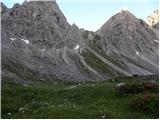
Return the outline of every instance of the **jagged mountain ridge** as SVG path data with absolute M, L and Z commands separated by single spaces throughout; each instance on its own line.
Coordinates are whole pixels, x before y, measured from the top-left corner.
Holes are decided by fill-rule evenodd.
M 1 4 L 2 12 L 2 80 L 11 80 L 15 82 L 28 83 L 46 81 L 53 82 L 62 80 L 69 81 L 77 81 L 75 82 L 90 80 L 104 80 L 120 76 L 130 76 L 134 74 L 158 74 L 158 67 L 157 69 L 158 61 L 158 45 L 153 39 L 157 39 L 157 37 L 152 29 L 150 29 L 146 23 L 142 20 L 137 19 L 135 16 L 128 12 L 119 13 L 112 18 L 119 19 L 115 22 L 109 21 L 100 29 L 96 33 L 80 29 L 75 25 L 70 25 L 61 11 L 55 1 L 32 1 L 28 2 L 25 2 L 21 5 L 17 4 L 9 10 L 5 5 Z M 143 24 L 142 27 L 142 33 L 148 32 L 147 41 L 144 36 L 140 35 L 139 41 L 135 41 L 136 46 L 142 37 L 144 39 L 140 45 L 148 44 L 148 48 L 143 48 L 141 54 L 147 55 L 150 54 L 151 58 L 145 58 L 141 59 L 139 58 L 134 50 L 127 46 L 130 41 L 134 41 L 135 38 L 128 40 L 126 44 L 122 39 L 124 38 L 128 39 L 128 37 L 123 37 L 126 33 L 126 23 L 123 21 L 129 21 L 133 23 L 130 25 L 128 36 L 131 34 L 135 35 L 137 25 Z M 119 39 L 122 41 L 122 46 L 116 47 L 114 44 L 120 45 L 115 41 Z M 124 14 L 128 14 L 132 18 L 128 19 Z M 154 50 L 150 53 L 147 54 L 149 48 Z M 113 34 L 117 34 L 115 38 L 109 37 L 115 35 Z M 139 64 L 140 60 L 144 64 Z M 120 27 L 119 24 L 123 24 Z M 149 39 L 152 39 L 150 42 Z
M 157 40 L 159 39 L 157 34 L 141 19 L 137 19 L 133 14 L 128 11 L 122 11 L 111 18 L 96 32 L 102 36 L 106 39 L 104 44 L 102 45 L 106 45 L 102 48 L 106 48 L 102 51 L 110 51 L 111 53 L 114 52 L 118 51 L 118 54 L 122 56 L 122 55 L 127 57 L 133 59 L 138 62 L 139 61 L 138 65 L 139 64 L 143 66 L 143 68 L 149 66 L 150 70 L 152 67 L 153 72 L 157 72 L 158 70 L 157 63 L 158 65 L 158 55 L 159 57 L 158 48 L 159 44 L 158 46 Z M 143 65 L 142 64 L 144 63 L 147 63 Z M 144 71 L 143 75 L 145 73 Z

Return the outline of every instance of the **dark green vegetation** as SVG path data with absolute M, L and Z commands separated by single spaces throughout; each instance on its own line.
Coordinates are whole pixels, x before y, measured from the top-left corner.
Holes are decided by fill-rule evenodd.
M 130 103 L 130 106 L 135 109 L 139 111 L 143 111 L 147 113 L 150 113 L 154 118 L 158 118 L 159 114 L 159 110 L 158 105 L 159 107 L 159 95 L 157 94 L 158 95 L 154 94 L 147 94 L 143 95 L 139 95 L 134 98 Z
M 142 92 L 129 95 L 123 96 L 118 95 L 114 88 L 117 83 L 125 82 L 127 84 L 135 82 L 142 83 L 148 80 L 154 80 L 158 81 L 158 76 L 133 76 L 135 77 L 117 78 L 108 81 L 93 83 L 70 84 L 66 85 L 67 84 L 55 85 L 38 85 L 24 86 L 11 83 L 2 83 L 2 118 L 149 118 L 158 118 L 158 116 L 153 116 L 153 114 L 149 112 L 146 112 L 142 110 L 138 110 L 132 107 L 130 103 L 137 104 L 133 102 L 139 96 L 150 95 L 154 96 L 158 95 L 158 91 L 153 89 L 148 89 L 144 88 Z M 156 109 L 157 111 L 158 106 L 153 103 L 158 99 L 153 98 L 153 102 L 149 102 L 155 105 L 150 105 L 150 109 Z
M 48 76 L 50 75 L 41 74 L 37 71 L 34 71 L 29 69 L 25 66 L 23 66 L 17 62 L 17 63 L 10 60 L 2 60 L 2 69 L 8 70 L 8 71 L 17 75 L 18 77 L 23 79 L 24 78 L 28 80 L 29 81 L 37 82 L 38 83 L 43 81 L 44 83 L 44 81 L 40 79 L 44 77 L 45 78 L 47 82 L 51 82 L 50 81 L 53 77 L 56 81 L 57 80 L 55 76 L 50 76 L 52 75 Z M 2 78 L 5 79 L 7 81 L 11 81 L 10 78 Z M 5 62 L 8 61 L 7 63 Z M 26 74 L 23 74 L 24 73 Z
M 89 65 L 97 71 L 99 72 L 97 73 L 100 73 L 104 75 L 106 75 L 112 77 L 119 75 L 122 75 L 117 71 L 113 69 L 113 68 L 109 66 L 98 58 L 93 54 L 89 51 L 88 51 L 84 53 L 82 53 L 82 55 L 87 63 Z

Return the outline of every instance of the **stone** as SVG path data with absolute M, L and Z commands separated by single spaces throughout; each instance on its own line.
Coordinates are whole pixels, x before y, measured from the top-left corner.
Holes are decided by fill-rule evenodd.
M 116 86 L 117 88 L 123 86 L 127 84 L 125 83 L 118 83 Z
M 11 114 L 9 111 L 8 115 L 10 116 Z
M 106 118 L 106 117 L 105 113 L 103 116 L 101 116 L 102 119 Z

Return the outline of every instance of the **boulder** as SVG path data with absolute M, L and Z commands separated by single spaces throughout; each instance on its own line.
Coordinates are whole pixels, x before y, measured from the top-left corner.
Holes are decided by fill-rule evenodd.
M 126 83 L 118 83 L 116 86 L 116 88 L 126 85 Z

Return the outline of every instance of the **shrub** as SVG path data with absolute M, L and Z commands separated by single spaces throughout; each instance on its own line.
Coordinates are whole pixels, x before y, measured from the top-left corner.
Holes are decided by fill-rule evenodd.
M 135 77 L 139 76 L 136 74 L 131 75 L 134 77 Z
M 158 118 L 159 116 L 159 99 L 158 95 L 154 94 L 150 95 L 145 95 L 137 96 L 131 100 L 130 104 L 129 102 L 130 107 L 138 111 L 142 111 L 148 114 L 150 113 L 154 118 Z
M 157 84 L 156 81 L 148 81 L 143 83 L 145 88 L 153 89 L 154 88 L 158 88 L 159 84 L 158 86 L 158 82 Z
M 126 84 L 124 84 L 120 86 L 117 86 L 115 89 L 115 90 L 118 94 L 122 96 L 126 96 L 138 93 L 142 92 L 144 89 L 143 85 L 142 84 L 132 83 L 128 84 L 130 83 Z
M 143 83 L 143 85 L 145 89 L 145 90 L 149 91 L 148 90 L 153 93 L 159 93 L 159 86 L 157 82 L 152 80 L 153 81 L 147 81 Z

